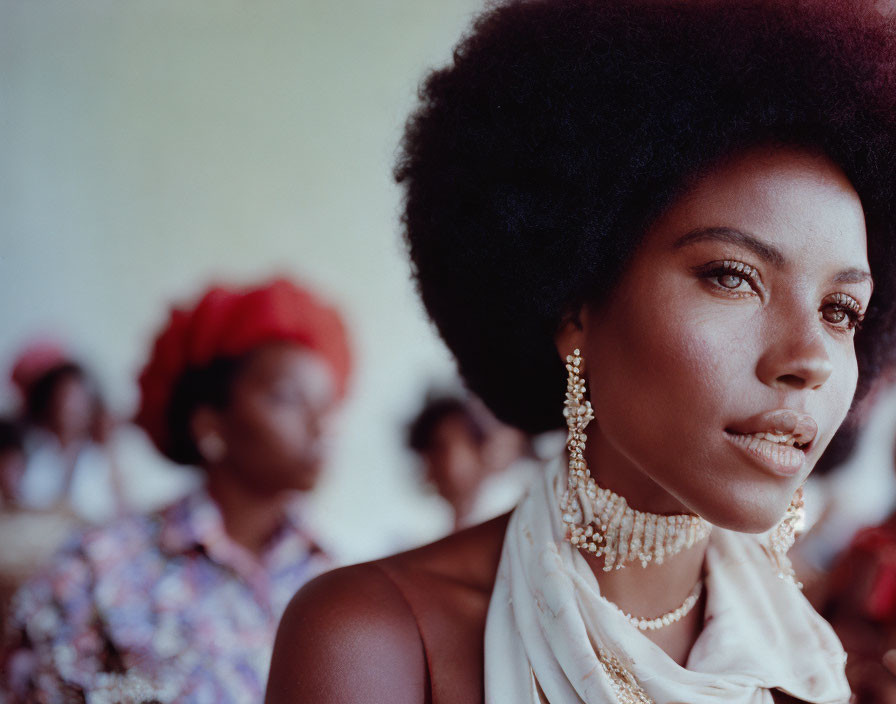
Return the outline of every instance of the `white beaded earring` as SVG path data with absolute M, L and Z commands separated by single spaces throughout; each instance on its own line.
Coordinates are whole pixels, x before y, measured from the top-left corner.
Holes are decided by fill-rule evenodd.
M 583 362 L 580 350 L 576 349 L 567 358 L 568 383 L 564 411 L 568 429 L 567 447 L 569 456 L 568 484 L 561 500 L 562 519 L 566 525 L 566 538 L 574 546 L 593 555 L 604 557 L 604 571 L 622 568 L 627 562 L 639 561 L 645 568 L 649 562 L 663 563 L 664 559 L 691 547 L 709 535 L 712 525 L 698 516 L 690 515 L 669 516 L 638 511 L 630 508 L 624 498 L 598 486 L 589 471 L 584 455 L 586 436 L 584 430 L 594 417 L 592 405 L 585 397 L 585 382 L 581 377 Z
M 764 548 L 779 576 L 783 579 L 789 579 L 800 587 L 803 587 L 797 580 L 790 560 L 787 554 L 804 526 L 805 522 L 805 507 L 803 487 L 801 485 L 796 491 L 782 519 L 769 534 Z

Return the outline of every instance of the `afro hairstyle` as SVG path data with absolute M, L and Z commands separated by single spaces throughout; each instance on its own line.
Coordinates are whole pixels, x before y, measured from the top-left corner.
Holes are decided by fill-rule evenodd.
M 553 340 L 563 320 L 584 303 L 609 293 L 649 225 L 706 169 L 743 149 L 764 144 L 792 146 L 826 154 L 845 171 L 863 202 L 868 230 L 868 253 L 876 288 L 871 309 L 855 339 L 862 381 L 868 383 L 892 355 L 896 272 L 893 237 L 896 196 L 896 24 L 864 0 L 519 0 L 490 6 L 459 43 L 448 66 L 431 73 L 419 89 L 420 103 L 408 122 L 394 174 L 404 190 L 403 227 L 420 296 L 467 383 L 500 419 L 531 433 L 561 427 L 566 374 Z

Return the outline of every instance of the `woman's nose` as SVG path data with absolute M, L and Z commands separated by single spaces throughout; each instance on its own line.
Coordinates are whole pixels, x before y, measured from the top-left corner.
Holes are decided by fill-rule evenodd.
M 824 332 L 820 325 L 817 312 L 812 310 L 811 314 L 791 315 L 786 320 L 776 321 L 771 330 L 769 342 L 757 366 L 757 375 L 763 383 L 776 389 L 791 390 L 817 389 L 823 385 L 831 375 L 833 366 L 828 350 Z

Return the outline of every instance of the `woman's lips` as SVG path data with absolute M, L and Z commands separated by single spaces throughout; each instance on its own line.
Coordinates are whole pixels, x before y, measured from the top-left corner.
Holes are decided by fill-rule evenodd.
M 801 470 L 806 458 L 805 451 L 785 442 L 776 440 L 770 440 L 757 434 L 736 434 L 726 430 L 726 436 L 730 441 L 764 466 L 772 470 L 775 474 L 788 477 L 796 474 Z
M 762 413 L 726 428 L 726 437 L 737 447 L 774 474 L 787 477 L 797 474 L 805 463 L 807 451 L 817 435 L 817 425 L 813 418 L 803 413 L 787 409 L 780 409 Z

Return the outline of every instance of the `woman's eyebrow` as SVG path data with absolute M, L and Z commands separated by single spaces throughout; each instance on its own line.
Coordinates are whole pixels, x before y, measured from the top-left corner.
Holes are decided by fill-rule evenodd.
M 739 245 L 751 250 L 762 259 L 778 267 L 782 267 L 787 263 L 784 255 L 774 246 L 764 242 L 753 235 L 730 227 L 709 227 L 694 229 L 676 240 L 673 244 L 673 249 L 677 249 L 699 241 L 712 240 L 720 241 Z M 854 284 L 867 282 L 873 286 L 873 279 L 869 271 L 859 268 L 852 268 L 838 272 L 833 278 L 833 283 Z
M 873 279 L 871 273 L 866 270 L 857 268 L 853 268 L 838 272 L 833 279 L 834 283 L 842 283 L 851 284 L 868 282 L 873 287 Z
M 777 267 L 783 267 L 787 262 L 780 250 L 751 234 L 730 227 L 708 227 L 694 229 L 677 239 L 673 245 L 673 249 L 678 249 L 693 243 L 708 240 L 713 240 L 725 242 L 742 246 L 752 251 L 763 260 Z

